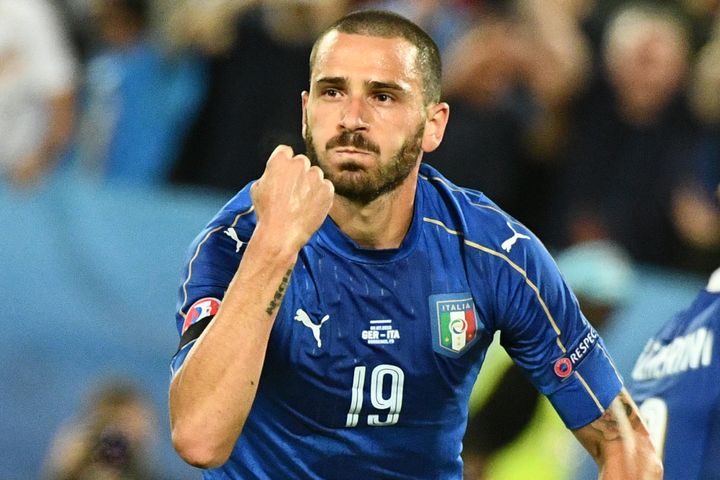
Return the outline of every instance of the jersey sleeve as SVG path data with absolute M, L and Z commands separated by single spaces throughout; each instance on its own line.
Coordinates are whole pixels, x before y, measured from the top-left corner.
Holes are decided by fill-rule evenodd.
M 516 364 L 521 367 L 540 392 L 546 395 L 568 428 L 573 429 L 579 428 L 595 420 L 606 410 L 622 388 L 622 381 L 600 337 L 581 312 L 576 298 L 564 281 L 553 260 L 540 241 L 519 223 L 517 227 L 530 237 L 528 242 L 520 242 L 507 254 L 499 253 L 491 258 L 497 273 L 494 286 L 496 309 L 496 327 L 501 333 L 501 342 Z
M 171 360 L 171 372 L 173 377 L 182 365 L 197 339 L 213 319 L 220 307 L 226 290 L 238 267 L 246 244 L 249 238 L 234 227 L 225 225 L 215 225 L 205 229 L 193 242 L 187 252 L 182 283 L 179 288 L 176 317 L 176 324 L 180 339 L 178 349 Z

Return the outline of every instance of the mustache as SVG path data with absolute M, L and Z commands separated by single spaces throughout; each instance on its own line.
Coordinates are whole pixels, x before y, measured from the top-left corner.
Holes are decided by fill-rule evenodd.
M 339 135 L 330 139 L 326 145 L 326 151 L 336 147 L 351 147 L 380 155 L 380 147 L 365 137 L 361 133 L 353 132 L 344 132 Z

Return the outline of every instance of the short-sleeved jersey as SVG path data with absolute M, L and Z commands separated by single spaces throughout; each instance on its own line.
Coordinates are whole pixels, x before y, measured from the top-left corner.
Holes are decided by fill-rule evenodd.
M 720 354 L 718 340 L 720 333 L 720 293 L 703 290 L 688 309 L 678 314 L 661 329 L 646 345 L 632 371 L 631 391 L 647 424 L 653 441 L 663 460 L 666 480 L 720 479 Z
M 597 333 L 582 315 L 576 301 L 541 242 L 527 229 L 478 192 L 457 188 L 430 166 L 421 165 L 411 226 L 399 248 L 380 250 L 360 248 L 328 218 L 300 252 L 272 330 L 257 394 L 247 421 L 228 462 L 221 468 L 205 472 L 205 478 L 260 479 L 294 478 L 351 479 L 462 479 L 462 440 L 467 420 L 469 395 L 494 333 L 500 331 L 504 347 L 542 393 L 546 394 L 569 428 L 579 428 L 598 418 L 620 390 L 622 383 Z M 189 249 L 185 281 L 181 285 L 177 322 L 182 344 L 171 364 L 177 372 L 201 329 L 213 317 L 236 270 L 256 222 L 247 186 L 220 211 Z

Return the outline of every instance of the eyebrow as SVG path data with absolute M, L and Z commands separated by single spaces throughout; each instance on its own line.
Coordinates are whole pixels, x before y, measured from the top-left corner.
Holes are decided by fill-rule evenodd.
M 370 81 L 366 81 L 365 84 L 369 89 L 374 91 L 381 90 L 388 90 L 403 93 L 408 90 L 399 84 L 394 82 L 378 81 L 372 80 Z M 345 87 L 349 81 L 344 77 L 321 77 L 314 82 L 318 85 L 325 85 L 341 87 Z
M 398 84 L 394 82 L 369 81 L 365 83 L 370 87 L 371 90 L 389 90 L 398 92 L 402 93 L 406 92 L 407 89 Z
M 344 77 L 321 77 L 314 82 L 318 85 L 346 86 L 348 80 Z

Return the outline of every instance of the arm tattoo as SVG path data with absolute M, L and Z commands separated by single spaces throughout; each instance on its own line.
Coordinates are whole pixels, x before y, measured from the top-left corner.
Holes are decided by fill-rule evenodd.
M 621 440 L 628 429 L 632 430 L 636 429 L 639 418 L 635 413 L 629 397 L 623 391 L 619 396 L 603 414 L 600 418 L 593 422 L 591 426 L 602 435 L 604 439 L 610 441 L 617 440 Z
M 281 282 L 272 299 L 266 308 L 266 312 L 269 316 L 273 314 L 274 310 L 279 306 L 285 293 L 292 272 L 292 268 L 285 273 L 285 274 Z
M 605 440 L 615 440 L 621 437 L 617 419 L 611 407 L 603 413 L 603 414 L 600 418 L 592 423 L 591 426 L 602 435 Z

